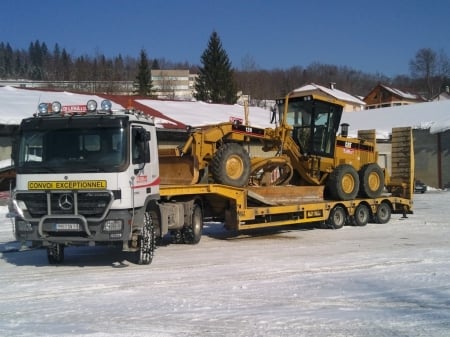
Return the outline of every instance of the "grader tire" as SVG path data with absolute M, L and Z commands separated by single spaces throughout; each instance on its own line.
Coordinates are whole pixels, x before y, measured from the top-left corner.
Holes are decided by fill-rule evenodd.
M 381 195 L 384 187 L 384 175 L 383 171 L 379 165 L 375 163 L 364 165 L 359 172 L 360 186 L 360 194 L 362 197 L 375 198 Z
M 334 200 L 350 200 L 356 198 L 360 186 L 358 173 L 352 166 L 347 164 L 343 164 L 334 169 L 334 170 L 330 175 L 326 183 L 326 190 L 327 196 Z
M 234 143 L 225 143 L 218 149 L 213 158 L 210 166 L 212 177 L 216 183 L 238 187 L 242 187 L 247 185 L 250 177 L 250 169 L 251 165 L 249 156 L 245 149 L 240 144 Z

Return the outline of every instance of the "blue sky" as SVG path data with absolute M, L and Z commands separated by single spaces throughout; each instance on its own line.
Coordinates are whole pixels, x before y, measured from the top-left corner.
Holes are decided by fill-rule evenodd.
M 46 43 L 51 51 L 56 42 L 74 56 L 104 54 L 109 57 L 120 55 L 138 57 L 140 49 L 145 49 L 150 58 L 164 58 L 171 61 L 200 64 L 200 57 L 213 30 L 217 31 L 234 67 L 241 69 L 249 59 L 262 69 L 289 68 L 293 66 L 307 66 L 314 62 L 344 66 L 370 73 L 379 73 L 389 76 L 409 74 L 409 62 L 420 48 L 430 48 L 436 51 L 442 50 L 450 57 L 450 0 L 421 1 L 417 0 L 380 0 L 376 1 L 340 0 L 305 1 L 299 0 L 221 0 L 66 0 L 2 0 L 0 15 L 0 41 L 10 43 L 13 48 L 27 49 L 31 41 L 39 40 Z

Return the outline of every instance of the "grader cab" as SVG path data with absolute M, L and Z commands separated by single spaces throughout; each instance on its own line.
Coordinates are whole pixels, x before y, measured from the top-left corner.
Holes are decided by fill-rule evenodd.
M 264 186 L 289 184 L 293 185 L 325 187 L 325 197 L 334 200 L 349 200 L 359 196 L 374 198 L 381 194 L 385 181 L 385 172 L 378 166 L 374 131 L 360 133 L 359 138 L 349 138 L 345 132 L 345 125 L 342 133 L 338 135 L 343 108 L 342 102 L 315 95 L 303 95 L 293 92 L 277 102 L 279 114 L 275 127 L 263 129 L 237 123 L 223 123 L 193 130 L 183 146 L 171 149 L 159 149 L 161 184 L 195 184 L 205 181 L 239 187 L 255 185 Z M 261 144 L 267 156 L 250 156 L 244 145 Z

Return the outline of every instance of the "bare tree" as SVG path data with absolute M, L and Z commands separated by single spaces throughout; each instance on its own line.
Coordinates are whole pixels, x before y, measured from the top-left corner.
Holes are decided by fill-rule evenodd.
M 450 60 L 444 50 L 437 52 L 429 48 L 425 48 L 418 51 L 414 59 L 410 61 L 410 68 L 412 77 L 421 80 L 426 89 L 427 97 L 431 98 L 447 84 L 450 78 Z

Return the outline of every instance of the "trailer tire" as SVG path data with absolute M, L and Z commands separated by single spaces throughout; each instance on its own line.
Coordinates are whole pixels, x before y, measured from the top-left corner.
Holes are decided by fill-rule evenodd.
M 182 233 L 183 240 L 185 244 L 198 244 L 201 239 L 203 227 L 203 216 L 201 207 L 199 205 L 195 204 L 192 209 L 191 224 L 183 228 Z
M 378 207 L 376 211 L 375 218 L 375 222 L 380 224 L 384 224 L 386 223 L 390 220 L 392 212 L 391 206 L 386 202 L 381 202 Z
M 216 183 L 228 185 L 236 187 L 242 187 L 247 185 L 250 177 L 250 158 L 247 152 L 240 144 L 234 143 L 224 143 L 217 151 L 214 155 L 210 166 L 212 177 Z
M 358 193 L 360 184 L 358 174 L 354 167 L 348 164 L 344 164 L 335 168 L 328 178 L 326 184 L 326 190 L 328 197 L 334 200 L 350 200 L 356 198 Z
M 362 197 L 375 198 L 381 195 L 384 187 L 384 173 L 380 166 L 375 163 L 364 165 L 359 172 L 360 188 L 360 194 Z
M 64 259 L 64 250 L 65 246 L 62 244 L 51 244 L 47 249 L 47 256 L 49 264 L 59 264 L 63 263 Z
M 370 211 L 368 206 L 364 204 L 359 204 L 356 208 L 354 213 L 353 220 L 353 224 L 356 226 L 366 226 L 369 221 L 370 217 Z
M 339 229 L 343 227 L 346 224 L 347 220 L 347 215 L 346 211 L 343 206 L 337 205 L 330 212 L 329 217 L 327 223 L 328 227 L 332 229 Z

